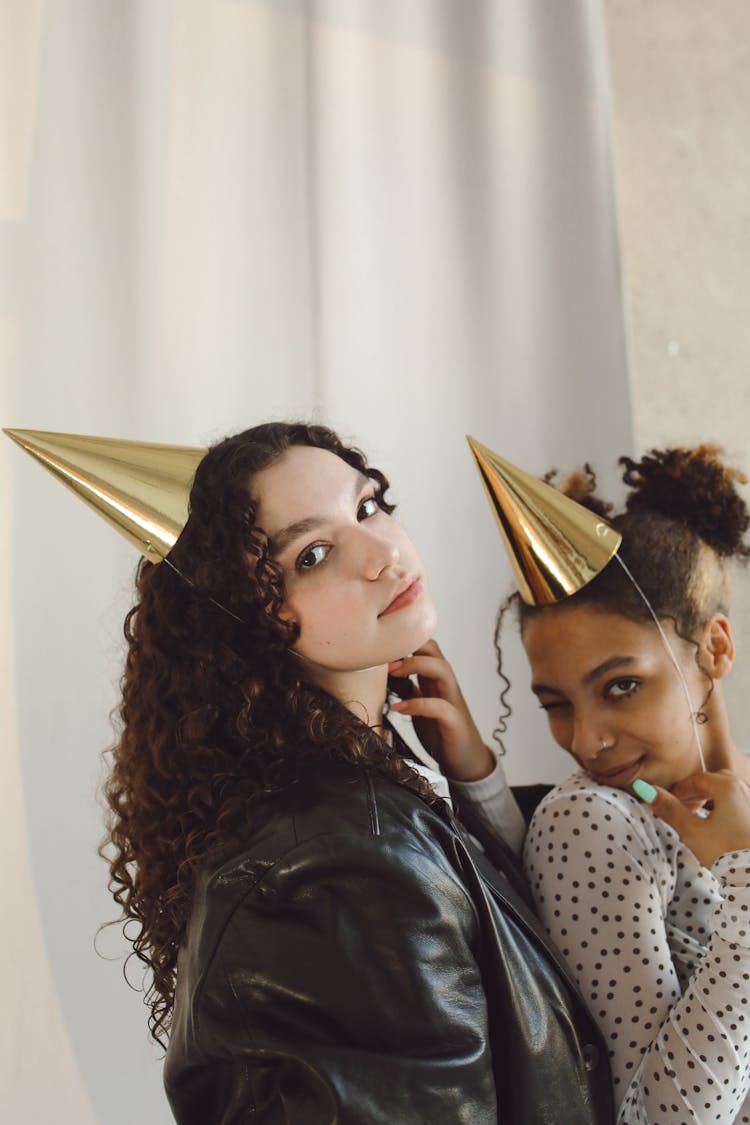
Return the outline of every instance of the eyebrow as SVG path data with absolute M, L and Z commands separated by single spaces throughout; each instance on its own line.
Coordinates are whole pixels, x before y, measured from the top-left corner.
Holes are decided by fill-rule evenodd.
M 584 675 L 581 681 L 583 685 L 589 685 L 604 674 L 616 668 L 621 668 L 635 663 L 635 658 L 631 656 L 615 655 L 599 664 Z M 559 696 L 563 694 L 556 688 L 540 683 L 533 683 L 531 690 L 536 694 L 549 694 Z
M 328 521 L 324 516 L 311 516 L 291 523 L 269 538 L 269 545 L 270 553 L 274 556 L 278 556 L 296 539 L 324 525 Z M 355 499 L 366 484 L 370 483 L 370 478 L 358 470 L 353 482 L 352 495 Z

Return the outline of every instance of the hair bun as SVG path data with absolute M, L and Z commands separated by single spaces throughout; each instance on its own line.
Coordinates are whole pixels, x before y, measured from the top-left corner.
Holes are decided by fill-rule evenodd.
M 595 473 L 589 463 L 585 463 L 582 469 L 571 472 L 562 482 L 557 483 L 558 470 L 552 470 L 545 474 L 544 479 L 545 483 L 551 484 L 567 497 L 603 518 L 607 518 L 614 506 L 597 496 L 595 492 L 597 482 Z
M 646 509 L 684 523 L 721 556 L 738 555 L 744 557 L 750 554 L 750 548 L 744 544 L 743 537 L 750 523 L 747 506 L 735 487 L 736 483 L 747 483 L 747 477 L 740 470 L 725 465 L 720 458 L 722 447 L 710 444 L 702 444 L 696 447 L 652 450 L 638 461 L 623 456 L 618 462 L 626 467 L 622 479 L 632 490 L 627 500 L 627 510 Z

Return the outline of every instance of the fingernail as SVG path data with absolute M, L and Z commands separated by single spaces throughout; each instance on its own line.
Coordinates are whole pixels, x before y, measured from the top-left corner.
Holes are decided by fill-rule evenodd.
M 389 663 L 388 667 L 391 671 L 398 668 L 403 664 L 403 660 L 399 659 Z
M 657 791 L 652 785 L 645 781 L 637 778 L 632 784 L 632 789 L 645 803 L 650 804 L 657 798 Z
M 391 710 L 399 711 L 403 709 L 406 705 L 404 701 L 397 701 L 390 704 Z

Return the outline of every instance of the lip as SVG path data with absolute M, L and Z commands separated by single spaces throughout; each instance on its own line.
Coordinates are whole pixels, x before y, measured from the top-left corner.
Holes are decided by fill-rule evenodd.
M 623 787 L 629 785 L 639 771 L 645 756 L 642 756 L 625 765 L 615 767 L 607 771 L 589 771 L 590 776 L 598 783 L 615 787 Z
M 411 575 L 400 584 L 396 591 L 395 595 L 386 607 L 378 616 L 382 617 L 398 611 L 416 601 L 423 592 L 423 587 L 419 577 Z

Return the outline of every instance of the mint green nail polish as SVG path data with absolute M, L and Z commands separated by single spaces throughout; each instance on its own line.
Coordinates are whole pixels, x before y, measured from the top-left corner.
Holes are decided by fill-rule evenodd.
M 632 787 L 635 792 L 645 803 L 650 804 L 657 798 L 657 790 L 649 783 L 640 779 L 637 779 L 632 782 Z

